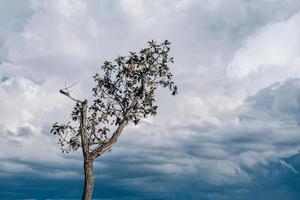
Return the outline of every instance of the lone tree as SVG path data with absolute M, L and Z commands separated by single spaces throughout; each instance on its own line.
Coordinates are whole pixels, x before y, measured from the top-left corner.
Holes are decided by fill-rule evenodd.
M 166 40 L 162 43 L 158 44 L 154 41 L 148 41 L 148 47 L 143 49 L 138 53 L 130 52 L 129 56 L 119 56 L 114 62 L 105 61 L 100 74 L 96 73 L 93 77 L 96 86 L 92 89 L 92 102 L 89 106 L 87 99 L 79 100 L 71 96 L 69 90 L 69 86 L 59 92 L 76 102 L 71 115 L 71 120 L 65 124 L 59 124 L 56 122 L 53 126 L 51 132 L 59 137 L 58 143 L 60 144 L 62 152 L 66 153 L 77 150 L 81 147 L 84 160 L 84 169 L 85 179 L 82 199 L 87 200 L 91 199 L 94 182 L 93 171 L 93 163 L 95 159 L 111 149 L 112 145 L 116 142 L 126 126 L 130 123 L 138 124 L 142 118 L 145 118 L 150 115 L 156 115 L 157 107 L 155 100 L 155 92 L 158 87 L 168 88 L 174 96 L 177 94 L 177 88 L 172 79 L 172 75 L 169 70 L 168 64 L 173 63 L 173 58 L 169 56 L 170 42 Z

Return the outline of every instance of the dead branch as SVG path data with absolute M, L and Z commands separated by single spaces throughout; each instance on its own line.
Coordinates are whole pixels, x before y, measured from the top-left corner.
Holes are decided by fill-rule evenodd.
M 78 83 L 79 81 L 76 82 L 71 85 L 69 86 L 68 87 L 65 83 L 65 87 L 64 89 L 60 89 L 59 92 L 64 95 L 68 97 L 69 98 L 74 101 L 82 104 L 83 102 L 77 99 L 76 99 L 70 95 L 70 93 L 69 89 Z

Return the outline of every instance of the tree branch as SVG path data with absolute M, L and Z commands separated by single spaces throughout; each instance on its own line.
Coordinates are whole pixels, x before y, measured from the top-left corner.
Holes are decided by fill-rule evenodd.
M 70 95 L 69 89 L 78 83 L 80 81 L 78 81 L 69 86 L 66 85 L 66 83 L 65 83 L 65 87 L 64 89 L 60 89 L 59 92 L 64 95 L 68 97 L 69 98 L 74 101 L 82 104 L 83 102 L 79 100 L 76 99 Z
M 118 127 L 115 131 L 110 139 L 106 142 L 105 142 L 96 148 L 91 152 L 91 156 L 93 160 L 94 159 L 98 157 L 100 155 L 104 153 L 111 148 L 114 143 L 116 143 L 118 138 L 121 134 L 124 129 L 128 123 L 130 118 L 130 114 L 133 106 L 131 106 L 131 109 L 129 109 L 124 117 Z M 133 103 L 136 104 L 138 101 L 139 96 L 136 96 Z
M 110 149 L 115 142 L 116 144 L 118 137 L 119 137 L 131 118 L 131 116 L 130 116 L 133 109 L 138 103 L 139 98 L 142 96 L 145 85 L 144 77 L 142 77 L 141 84 L 139 91 L 139 93 L 134 97 L 130 106 L 118 127 L 113 134 L 110 139 L 94 149 L 91 153 L 91 156 L 93 160 L 97 158 L 100 155 L 104 153 Z
M 68 97 L 69 98 L 74 101 L 82 104 L 83 102 L 77 99 L 76 99 L 69 94 L 70 93 L 64 90 L 65 89 L 60 89 L 59 92 L 64 95 Z

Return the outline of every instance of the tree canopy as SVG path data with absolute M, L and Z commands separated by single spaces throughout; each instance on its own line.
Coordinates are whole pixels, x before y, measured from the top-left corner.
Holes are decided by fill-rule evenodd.
M 173 62 L 173 58 L 169 56 L 170 46 L 170 42 L 167 40 L 160 44 L 154 41 L 148 41 L 148 47 L 141 50 L 138 53 L 132 52 L 127 56 L 120 56 L 112 62 L 106 60 L 101 67 L 101 72 L 94 75 L 95 86 L 92 90 L 92 101 L 88 108 L 86 123 L 88 135 L 87 147 L 93 158 L 95 158 L 111 148 L 111 146 L 117 139 L 126 125 L 131 122 L 138 124 L 142 118 L 146 118 L 150 115 L 156 115 L 157 107 L 155 99 L 155 92 L 158 87 L 168 88 L 174 96 L 177 94 L 177 88 L 172 79 L 173 76 L 170 71 L 168 64 Z M 77 101 L 71 114 L 71 120 L 65 124 L 54 123 L 51 132 L 55 135 L 59 136 L 59 143 L 63 152 L 67 153 L 82 146 L 82 141 L 80 141 L 82 122 L 82 101 L 77 100 L 70 96 L 67 90 L 61 90 L 61 92 Z

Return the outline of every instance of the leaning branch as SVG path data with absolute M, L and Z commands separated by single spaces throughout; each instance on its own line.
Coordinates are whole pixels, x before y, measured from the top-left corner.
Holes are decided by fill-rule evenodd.
M 91 156 L 93 160 L 110 149 L 111 149 L 112 145 L 117 142 L 118 137 L 119 137 L 131 118 L 131 114 L 132 110 L 138 103 L 139 98 L 142 96 L 142 93 L 144 89 L 145 85 L 144 79 L 142 79 L 142 83 L 140 89 L 140 91 L 137 96 L 136 95 L 132 101 L 131 105 L 127 111 L 121 122 L 115 131 L 112 135 L 110 139 L 94 149 L 91 153 Z
M 121 134 L 126 125 L 127 125 L 128 121 L 127 119 L 126 119 L 121 122 L 121 123 L 113 134 L 111 138 L 106 142 L 99 146 L 91 152 L 91 156 L 93 160 L 110 149 L 114 143 L 116 143 L 118 138 Z

